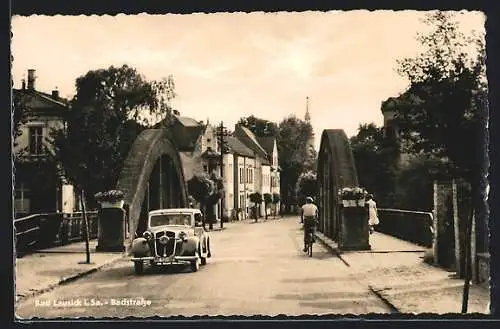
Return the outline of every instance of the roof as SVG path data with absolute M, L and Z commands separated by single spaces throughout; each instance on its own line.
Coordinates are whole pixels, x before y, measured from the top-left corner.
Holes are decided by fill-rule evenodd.
M 269 157 L 271 157 L 274 149 L 275 139 L 275 137 L 271 137 L 270 136 L 266 137 L 257 137 L 258 142 L 267 153 Z
M 244 144 L 238 139 L 232 136 L 228 136 L 224 139 L 227 143 L 227 145 L 231 151 L 238 155 L 254 158 L 255 157 L 253 151 Z
M 176 118 L 183 126 L 188 127 L 196 127 L 201 125 L 200 122 L 199 122 L 192 118 L 188 117 L 180 116 L 176 116 Z
M 42 92 L 36 90 L 24 89 L 13 89 L 13 93 L 22 94 L 28 95 L 36 97 L 44 102 L 49 104 L 56 108 L 67 109 L 68 107 L 68 101 L 65 99 L 60 97 L 56 99 L 50 94 Z
M 179 151 L 191 151 L 195 149 L 196 143 L 205 130 L 205 126 L 200 123 L 194 119 L 187 117 L 182 117 L 176 116 L 173 126 L 171 129 L 173 138 L 175 141 Z
M 261 157 L 266 159 L 268 158 L 268 154 L 262 147 L 257 140 L 256 136 L 247 128 L 241 125 L 237 124 L 236 126 L 235 133 L 234 133 L 236 137 L 238 137 L 241 141 L 243 143 L 254 152 L 259 154 Z

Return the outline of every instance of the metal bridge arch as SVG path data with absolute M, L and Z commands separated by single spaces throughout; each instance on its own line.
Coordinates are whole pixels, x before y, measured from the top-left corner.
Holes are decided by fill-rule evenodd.
M 320 148 L 318 156 L 318 173 L 319 195 L 320 217 L 320 224 L 318 229 L 324 234 L 335 241 L 338 241 L 340 230 L 340 216 L 338 204 L 339 199 L 337 194 L 340 188 L 358 186 L 358 178 L 354 158 L 350 144 L 344 130 L 338 129 L 329 129 L 323 131 L 321 139 Z
M 169 175 L 168 186 L 162 187 L 161 183 L 159 188 L 164 190 L 165 196 L 158 203 L 163 207 L 186 207 L 188 202 L 188 195 L 180 158 L 178 150 L 168 130 L 164 129 L 147 129 L 140 133 L 131 148 L 126 159 L 117 183 L 117 189 L 123 191 L 125 195 L 125 204 L 128 209 L 128 232 L 132 240 L 137 230 L 145 202 L 149 202 L 150 187 L 150 183 L 158 181 L 155 175 L 159 175 L 161 181 L 162 175 Z M 160 198 L 162 198 L 162 191 L 159 191 Z

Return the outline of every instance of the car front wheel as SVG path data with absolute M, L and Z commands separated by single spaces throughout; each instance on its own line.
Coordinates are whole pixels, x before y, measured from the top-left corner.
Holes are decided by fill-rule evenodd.
M 201 248 L 198 248 L 198 252 L 200 260 L 201 265 L 206 265 L 207 262 L 205 257 L 203 257 L 201 252 Z
M 135 274 L 139 275 L 143 273 L 144 269 L 144 263 L 141 261 L 135 261 L 134 264 L 134 268 Z
M 199 264 L 198 260 L 194 260 L 196 261 L 191 261 L 190 267 L 191 265 L 191 271 L 193 272 L 197 272 L 199 269 Z

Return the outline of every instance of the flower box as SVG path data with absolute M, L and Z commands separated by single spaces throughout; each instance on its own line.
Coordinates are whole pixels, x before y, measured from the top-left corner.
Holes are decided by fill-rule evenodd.
M 118 190 L 111 190 L 109 191 L 96 193 L 94 197 L 95 197 L 96 201 L 100 203 L 102 208 L 123 208 L 124 202 L 124 193 Z
M 121 201 L 100 201 L 101 207 L 104 208 L 123 208 L 124 204 L 124 200 L 119 200 Z

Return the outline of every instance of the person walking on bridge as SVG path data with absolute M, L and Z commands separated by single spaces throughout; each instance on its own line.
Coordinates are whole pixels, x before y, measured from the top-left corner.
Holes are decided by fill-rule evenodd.
M 368 213 L 369 221 L 368 219 L 369 228 L 369 232 L 371 235 L 374 231 L 374 226 L 379 224 L 378 214 L 376 202 L 373 199 L 373 195 L 368 193 L 367 198 L 366 205 L 368 208 Z

